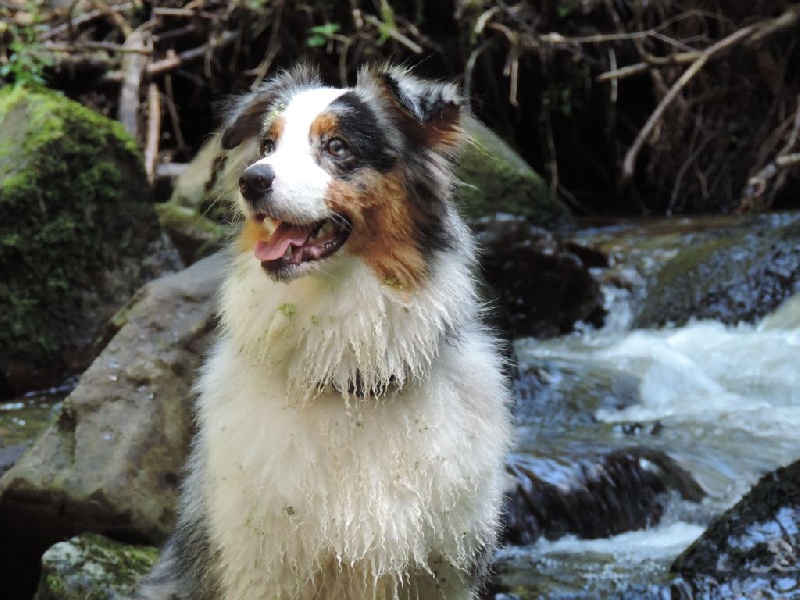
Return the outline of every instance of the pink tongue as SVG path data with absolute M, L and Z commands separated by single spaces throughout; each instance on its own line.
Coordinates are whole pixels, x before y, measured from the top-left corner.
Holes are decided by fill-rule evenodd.
M 255 257 L 261 261 L 272 261 L 281 258 L 285 253 L 290 244 L 294 246 L 302 246 L 308 238 L 311 232 L 311 227 L 303 225 L 292 225 L 282 221 L 268 241 L 257 241 L 255 248 Z

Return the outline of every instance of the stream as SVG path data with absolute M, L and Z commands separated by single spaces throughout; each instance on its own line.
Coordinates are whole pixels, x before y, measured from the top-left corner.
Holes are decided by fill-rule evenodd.
M 606 303 L 610 313 L 602 330 L 588 329 L 551 340 L 522 339 L 515 342 L 520 374 L 535 373 L 535 394 L 519 395 L 517 410 L 519 451 L 557 463 L 593 448 L 647 448 L 663 452 L 692 474 L 706 494 L 700 503 L 686 501 L 675 493 L 671 494 L 659 525 L 606 538 L 581 540 L 572 535 L 549 541 L 542 537 L 532 546 L 505 546 L 499 552 L 498 571 L 508 593 L 497 598 L 549 598 L 670 597 L 666 583 L 677 577 L 668 571 L 673 560 L 703 532 L 711 519 L 734 504 L 763 474 L 800 458 L 800 368 L 800 294 L 754 324 L 724 325 L 715 321 L 693 321 L 682 327 L 631 330 L 634 303 L 644 292 L 645 280 L 680 249 L 726 221 L 684 221 L 668 227 L 661 223 L 617 229 L 589 229 L 576 237 L 585 244 L 602 245 L 620 258 L 605 277 L 618 283 L 606 288 Z M 628 281 L 623 287 L 618 284 L 620 276 Z

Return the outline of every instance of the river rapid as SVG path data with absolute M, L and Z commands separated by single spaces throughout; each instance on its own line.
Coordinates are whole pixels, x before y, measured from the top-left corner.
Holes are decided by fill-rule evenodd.
M 673 560 L 702 533 L 712 518 L 734 504 L 762 475 L 800 458 L 800 295 L 794 296 L 754 324 L 725 325 L 711 320 L 692 320 L 686 326 L 631 330 L 635 299 L 645 293 L 646 279 L 681 248 L 696 241 L 697 234 L 726 221 L 685 221 L 676 228 L 657 222 L 649 231 L 635 227 L 625 231 L 593 229 L 577 237 L 584 243 L 602 243 L 617 254 L 615 284 L 607 288 L 609 314 L 604 329 L 588 329 L 551 340 L 517 339 L 515 348 L 521 372 L 535 372 L 540 383 L 535 395 L 517 397 L 519 451 L 555 459 L 591 448 L 651 448 L 665 453 L 691 474 L 706 494 L 701 502 L 690 502 L 673 493 L 658 525 L 605 538 L 582 540 L 569 536 L 550 541 L 541 538 L 531 546 L 508 546 L 500 550 L 498 569 L 509 593 L 498 598 L 670 597 L 668 589 L 657 586 L 676 578 L 668 569 Z M 620 273 L 629 283 L 619 286 Z

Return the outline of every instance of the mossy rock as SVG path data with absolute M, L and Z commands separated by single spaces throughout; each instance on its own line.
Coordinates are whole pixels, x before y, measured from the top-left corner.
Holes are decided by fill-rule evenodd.
M 462 152 L 458 175 L 461 181 L 459 188 L 459 206 L 466 217 L 473 219 L 498 213 L 504 213 L 528 217 L 530 222 L 550 230 L 566 229 L 572 225 L 572 218 L 567 208 L 552 195 L 545 181 L 500 137 L 475 119 L 467 119 L 466 127 L 471 139 Z
M 138 579 L 150 570 L 158 555 L 156 547 L 125 545 L 96 534 L 84 534 L 54 545 L 43 554 L 42 561 L 42 574 L 34 600 L 121 600 L 133 597 Z
M 69 367 L 81 368 L 87 361 L 86 353 L 103 322 L 146 280 L 180 264 L 176 254 L 164 244 L 137 146 L 120 125 L 52 91 L 9 86 L 0 92 L 0 272 L 0 387 L 24 388 L 25 373 Z
M 713 319 L 728 324 L 755 321 L 774 310 L 785 300 L 800 290 L 800 219 L 774 227 L 768 223 L 759 224 L 752 230 L 724 234 L 681 251 L 658 273 L 634 321 L 634 327 L 657 327 L 669 324 L 682 325 L 692 319 Z

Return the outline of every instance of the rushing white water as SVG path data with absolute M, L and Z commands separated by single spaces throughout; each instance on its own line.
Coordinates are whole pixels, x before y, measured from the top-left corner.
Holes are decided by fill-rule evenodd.
M 610 578 L 631 581 L 665 569 L 677 555 L 702 532 L 709 519 L 734 503 L 765 472 L 800 459 L 800 294 L 755 325 L 725 326 L 715 322 L 695 322 L 679 328 L 622 332 L 598 331 L 549 341 L 521 340 L 515 345 L 520 362 L 574 364 L 592 370 L 614 373 L 634 382 L 639 401 L 617 409 L 604 406 L 594 413 L 598 422 L 596 442 L 616 446 L 622 441 L 663 450 L 690 471 L 709 495 L 699 507 L 678 502 L 658 527 L 602 540 L 563 539 L 553 542 L 542 541 L 527 552 L 540 578 L 551 571 L 554 578 L 567 567 L 578 580 L 559 589 L 589 589 L 588 580 L 596 582 Z M 641 433 L 633 440 L 619 432 L 630 432 L 634 424 Z M 505 559 L 513 562 L 521 559 L 507 554 Z

